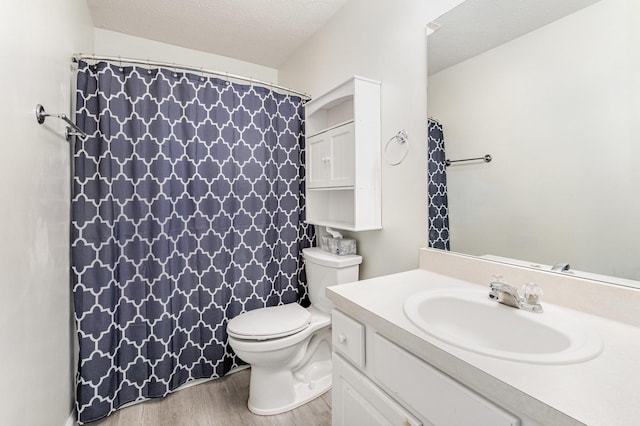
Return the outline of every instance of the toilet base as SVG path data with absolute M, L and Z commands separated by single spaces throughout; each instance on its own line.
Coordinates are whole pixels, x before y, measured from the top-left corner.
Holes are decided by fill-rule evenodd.
M 309 365 L 303 369 L 294 373 L 286 371 L 276 379 L 271 373 L 266 381 L 259 368 L 252 367 L 250 389 L 250 394 L 248 402 L 248 409 L 256 415 L 273 415 L 280 414 L 298 407 L 322 395 L 331 388 L 332 380 L 332 369 L 330 360 L 322 360 Z M 280 392 L 283 388 L 288 388 L 290 392 Z M 281 385 L 274 385 L 274 381 L 283 383 Z M 276 395 L 274 389 L 279 389 Z

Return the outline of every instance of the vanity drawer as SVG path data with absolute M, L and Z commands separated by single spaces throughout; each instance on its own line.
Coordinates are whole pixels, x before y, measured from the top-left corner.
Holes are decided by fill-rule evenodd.
M 332 312 L 332 339 L 333 349 L 343 355 L 349 360 L 359 367 L 364 368 L 365 364 L 365 329 L 364 325 L 334 309 Z
M 516 426 L 520 424 L 519 419 L 490 402 L 426 363 L 376 333 L 373 342 L 374 349 L 369 361 L 374 377 L 395 396 L 434 425 L 471 425 Z

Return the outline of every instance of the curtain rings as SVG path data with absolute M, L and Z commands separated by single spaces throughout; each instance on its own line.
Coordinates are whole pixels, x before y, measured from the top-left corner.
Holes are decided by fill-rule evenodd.
M 93 61 L 93 63 L 89 64 L 89 69 L 94 72 L 96 72 L 98 70 L 97 61 Z M 95 57 L 95 52 L 94 55 Z

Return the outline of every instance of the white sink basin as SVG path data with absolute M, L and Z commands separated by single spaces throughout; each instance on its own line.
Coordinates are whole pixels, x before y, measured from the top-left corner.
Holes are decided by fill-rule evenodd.
M 409 320 L 422 330 L 437 339 L 460 348 L 493 357 L 515 361 L 542 364 L 568 364 L 582 362 L 598 356 L 603 348 L 601 338 L 593 332 L 581 326 L 569 311 L 543 302 L 544 313 L 533 313 L 506 306 L 487 298 L 489 289 L 485 290 L 479 289 L 455 289 L 429 290 L 414 294 L 405 300 L 404 311 Z

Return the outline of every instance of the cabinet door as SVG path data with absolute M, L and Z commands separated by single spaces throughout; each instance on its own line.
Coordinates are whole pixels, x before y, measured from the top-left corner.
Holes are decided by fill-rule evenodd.
M 387 390 L 420 416 L 435 425 L 460 426 L 474 425 L 481 426 L 520 426 L 520 420 L 431 366 L 379 335 L 375 333 L 373 354 L 371 363 L 373 375 Z
M 356 425 L 379 426 L 385 425 L 404 426 L 418 426 L 422 424 L 418 420 L 373 384 L 362 374 L 348 364 L 342 357 L 334 353 L 333 358 L 332 413 L 332 426 L 351 426 Z
M 308 156 L 307 162 L 308 174 L 308 180 L 307 187 L 312 188 L 335 187 L 344 187 L 353 186 L 355 182 L 355 152 L 354 123 L 351 122 L 310 137 L 307 142 Z

